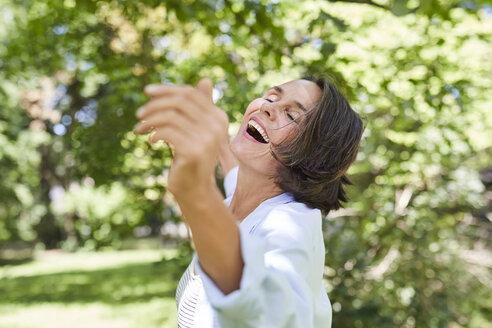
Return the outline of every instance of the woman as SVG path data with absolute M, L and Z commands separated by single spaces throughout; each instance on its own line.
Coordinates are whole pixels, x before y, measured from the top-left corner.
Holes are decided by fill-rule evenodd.
M 260 98 L 253 100 L 247 108 L 238 134 L 229 145 L 227 132 L 228 124 L 227 116 L 211 100 L 212 82 L 203 78 L 196 87 L 169 85 L 150 85 L 144 90 L 151 100 L 136 113 L 141 122 L 135 129 L 136 134 L 154 131 L 150 141 L 165 140 L 174 146 L 175 154 L 169 176 L 168 189 L 174 195 L 191 230 L 196 254 L 181 280 L 177 291 L 178 327 L 331 327 L 331 307 L 322 282 L 325 254 L 321 226 L 322 214 L 340 207 L 340 201 L 346 201 L 343 185 L 348 183 L 345 173 L 356 157 L 363 128 L 361 120 L 337 89 L 327 80 L 309 78 L 288 82 L 270 89 Z M 227 175 L 225 181 L 227 197 L 225 202 L 213 178 L 217 157 Z

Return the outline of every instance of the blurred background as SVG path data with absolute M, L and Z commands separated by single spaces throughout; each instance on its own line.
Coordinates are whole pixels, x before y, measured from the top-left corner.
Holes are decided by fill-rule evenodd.
M 147 138 L 133 135 L 136 109 L 147 101 L 141 90 L 148 83 L 195 83 L 202 77 L 210 77 L 215 82 L 214 99 L 230 116 L 232 136 L 249 101 L 261 94 L 266 87 L 310 74 L 332 76 L 364 119 L 366 128 L 359 157 L 350 172 L 354 184 L 349 191 L 351 199 L 343 210 L 328 214 L 323 223 L 326 245 L 325 283 L 334 311 L 333 327 L 492 327 L 492 7 L 488 0 L 344 0 L 332 1 L 226 0 L 114 1 L 71 0 L 0 0 L 0 327 L 176 327 L 175 287 L 192 253 L 186 228 L 181 222 L 176 204 L 166 191 L 167 172 L 171 161 L 169 150 L 164 145 L 148 146 Z

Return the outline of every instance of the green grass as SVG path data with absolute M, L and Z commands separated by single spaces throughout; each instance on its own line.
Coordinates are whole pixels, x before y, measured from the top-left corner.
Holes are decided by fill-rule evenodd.
M 0 328 L 83 327 L 119 328 L 144 327 L 176 327 L 176 308 L 174 294 L 178 280 L 189 258 L 178 258 L 175 250 L 140 250 L 132 251 L 69 254 L 58 252 L 46 252 L 38 254 L 34 261 L 18 265 L 9 265 L 0 267 Z

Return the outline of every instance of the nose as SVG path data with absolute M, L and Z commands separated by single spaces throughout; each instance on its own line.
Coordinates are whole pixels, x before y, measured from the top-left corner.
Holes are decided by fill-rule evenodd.
M 266 101 L 261 105 L 260 110 L 260 112 L 264 113 L 270 120 L 274 120 L 276 113 L 273 104 L 267 101 Z

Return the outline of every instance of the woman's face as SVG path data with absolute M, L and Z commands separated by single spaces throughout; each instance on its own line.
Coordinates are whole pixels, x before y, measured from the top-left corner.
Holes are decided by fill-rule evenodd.
M 245 165 L 261 173 L 269 176 L 273 175 L 278 164 L 270 152 L 271 144 L 280 144 L 289 140 L 297 133 L 302 125 L 305 112 L 313 108 L 321 98 L 321 90 L 314 82 L 303 80 L 294 80 L 267 90 L 263 97 L 253 100 L 248 106 L 245 113 L 238 133 L 231 143 L 231 149 L 241 165 Z

